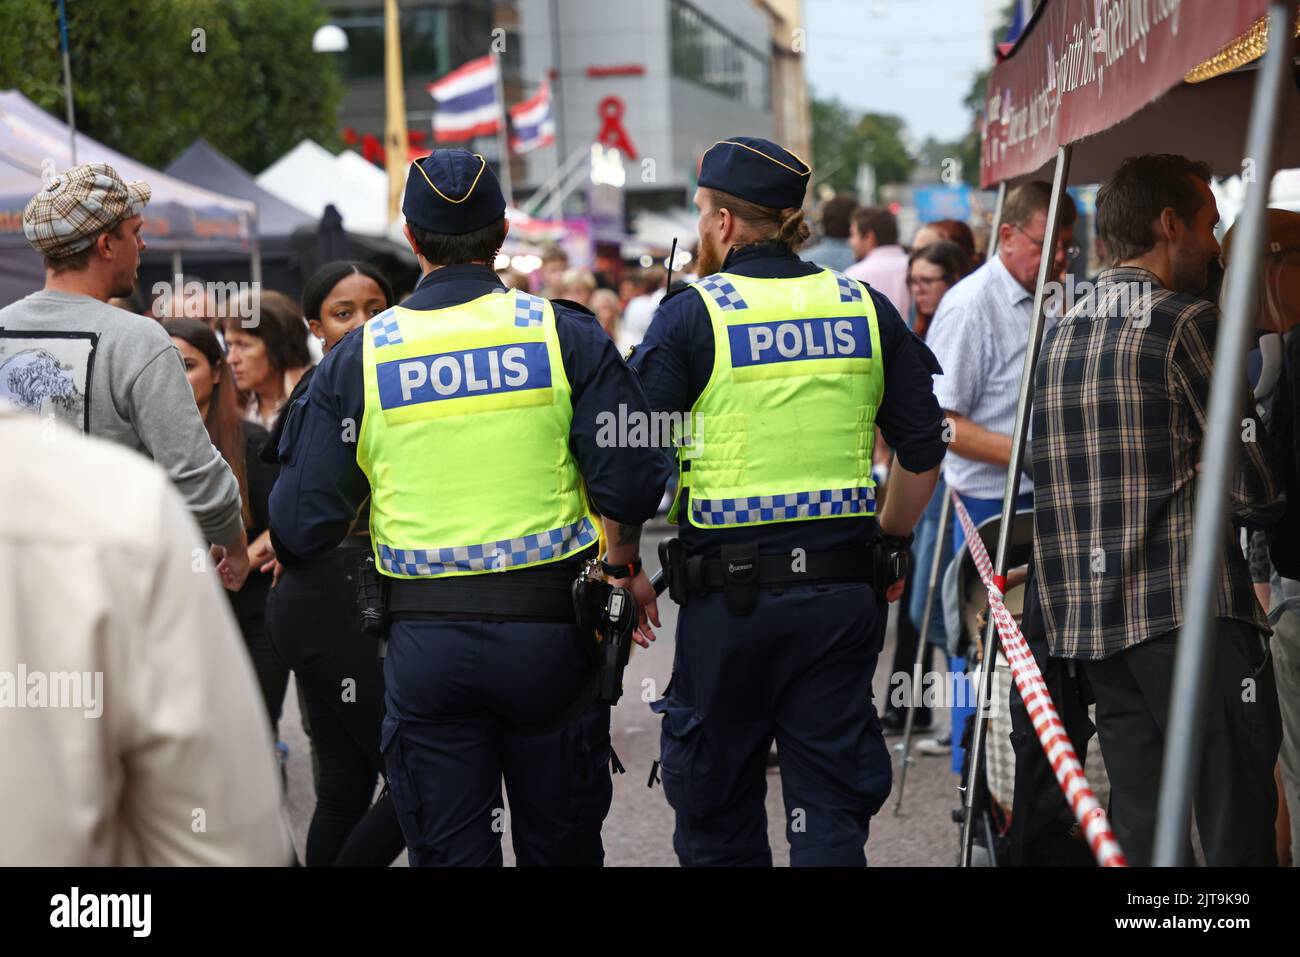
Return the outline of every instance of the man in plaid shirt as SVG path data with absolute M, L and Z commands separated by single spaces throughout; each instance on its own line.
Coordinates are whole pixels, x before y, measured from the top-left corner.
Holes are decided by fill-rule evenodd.
M 1213 231 L 1219 217 L 1206 164 L 1162 154 L 1128 159 L 1097 194 L 1098 229 L 1115 266 L 1100 273 L 1097 284 L 1046 337 L 1036 375 L 1032 426 L 1035 499 L 1035 561 L 1047 639 L 1053 656 L 1076 660 L 1097 699 L 1096 724 L 1112 787 L 1111 821 L 1131 863 L 1150 863 L 1176 649 L 1193 534 L 1193 505 L 1213 369 L 1219 314 L 1215 304 L 1197 297 L 1206 288 L 1208 264 L 1221 253 Z M 1202 770 L 1195 796 L 1197 826 L 1209 865 L 1275 864 L 1274 821 L 1278 807 L 1273 772 L 1281 738 L 1276 691 L 1266 640 L 1269 630 L 1234 533 L 1223 540 Z M 1243 396 L 1241 441 L 1230 506 L 1234 522 L 1259 526 L 1277 520 L 1282 492 L 1269 465 L 1264 432 L 1249 394 Z

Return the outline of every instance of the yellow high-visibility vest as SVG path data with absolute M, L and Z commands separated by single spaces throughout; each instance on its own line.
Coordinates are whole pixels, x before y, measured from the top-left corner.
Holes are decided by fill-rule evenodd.
M 804 278 L 755 278 L 720 272 L 691 283 L 708 308 L 716 353 L 711 378 L 692 409 L 690 443 L 678 445 L 681 481 L 670 519 L 676 522 L 684 488 L 689 490 L 689 522 L 700 528 L 748 526 L 799 520 L 867 516 L 875 514 L 875 484 L 871 476 L 875 418 L 885 390 L 879 330 L 873 301 L 862 283 L 828 269 Z
M 572 416 L 571 388 L 563 366 L 554 313 L 549 301 L 514 290 L 490 293 L 468 303 L 423 312 L 397 306 L 369 320 L 363 331 L 365 410 L 358 438 L 357 460 L 371 484 L 370 520 L 377 565 L 389 577 L 420 579 L 515 569 L 557 561 L 598 541 L 598 533 L 568 441 Z

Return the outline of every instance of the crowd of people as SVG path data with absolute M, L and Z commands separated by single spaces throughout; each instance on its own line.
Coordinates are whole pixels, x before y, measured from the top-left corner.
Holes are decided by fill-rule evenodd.
M 364 262 L 328 262 L 305 282 L 300 300 L 262 289 L 257 302 L 140 317 L 108 304 L 134 302 L 147 184 L 124 182 L 106 165 L 70 169 L 32 202 L 52 221 L 56 194 L 91 211 L 71 227 L 35 219 L 28 238 L 46 256 L 47 287 L 0 312 L 5 331 L 83 347 L 78 405 L 46 393 L 81 430 L 147 454 L 167 471 L 169 485 L 105 446 L 38 450 L 31 423 L 0 415 L 5 441 L 60 482 L 5 475 L 7 497 L 48 503 L 51 516 L 79 500 L 68 476 L 93 468 L 99 490 L 69 513 L 65 538 L 90 540 L 85 560 L 107 575 L 103 593 L 28 611 L 32 630 L 65 635 L 76 656 L 75 600 L 114 621 L 101 655 L 151 657 L 148 647 L 116 648 L 110 642 L 184 641 L 194 681 L 133 676 L 170 689 L 121 719 L 131 731 L 85 747 L 123 747 L 128 772 L 159 795 L 115 811 L 122 781 L 79 791 L 84 820 L 116 823 L 58 839 L 40 826 L 40 794 L 0 824 L 10 860 L 286 863 L 291 856 L 275 794 L 267 789 L 291 672 L 311 745 L 316 802 L 302 863 L 387 865 L 403 851 L 411 832 L 385 783 L 385 678 L 375 635 L 364 632 L 352 603 L 366 560 L 375 553 L 367 499 L 331 548 L 287 564 L 272 528 L 272 489 L 314 420 L 285 412 L 309 404 L 319 363 L 354 331 L 399 305 L 384 274 Z M 1033 517 L 1033 546 L 1024 588 L 1022 627 L 1080 754 L 1097 735 L 1109 780 L 1111 823 L 1131 863 L 1150 863 L 1159 777 L 1192 534 L 1192 506 L 1214 361 L 1218 213 L 1205 166 L 1181 157 L 1143 156 L 1124 162 L 1097 194 L 1097 229 L 1103 269 L 1081 300 L 1050 303 L 1034 388 L 1031 438 L 1016 507 Z M 953 219 L 923 224 L 905 246 L 892 212 L 837 194 L 819 206 L 819 236 L 777 269 L 790 280 L 816 276 L 807 263 L 859 281 L 910 330 L 908 360 L 931 372 L 945 432 L 942 476 L 916 527 L 891 672 L 911 674 L 926 604 L 926 574 L 936 553 L 959 562 L 966 546 L 961 525 L 939 526 L 943 499 L 954 493 L 977 524 L 1000 516 L 1040 264 L 1053 234 L 1052 281 L 1085 267 L 1074 235 L 1079 213 L 1067 197 L 1056 225 L 1048 224 L 1051 186 L 1033 181 L 1009 190 L 983 262 L 971 226 Z M 1300 570 L 1283 491 L 1300 489 L 1294 433 L 1300 215 L 1273 210 L 1264 267 L 1254 396 L 1243 397 L 1243 433 L 1231 506 L 1234 534 L 1221 551 L 1204 764 L 1195 802 L 1197 830 L 1207 864 L 1300 862 L 1288 820 L 1300 798 Z M 534 277 L 504 268 L 495 282 L 592 315 L 621 355 L 644 341 L 665 347 L 631 360 L 654 408 L 698 404 L 711 369 L 666 372 L 664 354 L 710 328 L 687 317 L 662 265 L 628 272 L 616 286 L 550 248 Z M 1017 799 L 999 810 L 1013 864 L 1086 864 L 1091 858 L 1035 739 L 1023 702 L 1009 690 Z M 973 708 L 953 707 L 946 719 L 925 703 L 879 704 L 884 733 L 901 733 L 911 705 L 923 755 L 947 756 L 961 774 Z M 970 671 L 978 654 L 953 635 L 952 596 L 932 602 L 924 671 L 938 655 L 952 674 Z M 187 552 L 186 508 L 208 543 L 190 604 L 162 587 L 175 570 L 157 551 Z M 193 640 L 216 631 L 212 600 L 221 581 L 256 682 L 242 680 L 219 639 L 200 651 Z M 217 794 L 206 809 L 219 841 L 148 824 L 200 793 Z M 240 775 L 217 782 L 233 762 L 194 768 L 194 783 L 178 779 L 191 740 L 211 744 L 217 757 L 239 754 Z M 135 505 L 98 539 L 90 533 L 99 498 L 116 491 Z M 703 238 L 692 280 L 745 260 L 749 246 L 711 251 Z M 30 762 L 57 736 L 77 737 L 61 717 L 5 756 Z M 891 452 L 877 428 L 873 453 L 887 502 Z M 264 723 L 230 716 L 257 691 Z M 781 223 L 777 236 L 794 250 L 807 230 L 801 223 Z M 114 605 L 123 589 L 140 596 L 138 606 Z M 265 750 L 265 768 L 251 767 L 246 754 Z M 900 442 L 920 441 L 894 422 Z M 204 728 L 200 716 L 231 724 Z
M 1125 163 L 1098 194 L 1096 285 L 1073 302 L 1049 296 L 1025 468 L 1019 479 L 1017 510 L 1034 521 L 1033 559 L 1010 578 L 1023 584 L 1023 627 L 1079 755 L 1101 749 L 1113 823 L 1130 863 L 1150 862 L 1170 692 L 1191 540 L 1191 497 L 1205 422 L 1222 271 L 1208 168 L 1182 157 L 1140 157 Z M 1294 475 L 1293 411 L 1275 412 L 1278 399 L 1291 403 L 1288 330 L 1296 323 L 1296 259 L 1300 215 L 1272 209 L 1252 383 L 1260 414 L 1274 413 L 1267 428 L 1243 402 L 1243 440 L 1233 499 L 1234 536 L 1222 555 L 1213 665 L 1212 724 L 1195 803 L 1201 853 L 1210 865 L 1300 862 L 1290 822 L 1300 805 L 1300 732 L 1294 585 L 1273 564 L 1293 574 L 1283 504 L 1283 477 Z M 883 289 L 944 369 L 934 382 L 949 434 L 943 477 L 915 533 L 913 573 L 899 618 L 892 677 L 911 676 L 926 603 L 926 576 L 936 551 L 961 559 L 965 536 L 954 518 L 939 539 L 942 499 L 954 491 L 977 524 L 1001 515 L 1019 389 L 1049 211 L 1050 184 L 1035 181 L 1009 190 L 987 261 L 981 262 L 970 226 L 950 220 L 921 224 L 906 251 L 888 209 L 857 206 L 856 197 L 836 194 L 820 206 L 821 235 L 802 255 Z M 1029 715 L 1013 686 L 1009 700 L 1016 779 L 1014 801 L 995 808 L 1002 860 L 1020 864 L 1087 864 L 1093 860 L 1039 746 Z M 975 667 L 956 611 L 956 576 L 941 572 L 921 661 L 930 675 L 936 652 L 956 675 Z M 953 773 L 964 774 L 974 711 L 970 686 L 944 728 L 917 693 L 912 728 L 939 732 L 915 745 L 920 755 L 951 755 Z M 1079 214 L 1068 194 L 1063 201 L 1049 280 L 1066 289 L 1067 273 L 1087 268 L 1074 235 Z M 887 695 L 880 719 L 887 735 L 904 731 L 907 710 Z

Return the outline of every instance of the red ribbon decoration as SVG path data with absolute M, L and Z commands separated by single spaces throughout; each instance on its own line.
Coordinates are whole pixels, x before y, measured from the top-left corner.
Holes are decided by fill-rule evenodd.
M 598 113 L 602 120 L 602 126 L 596 139 L 607 147 L 617 148 L 628 159 L 637 159 L 638 155 L 623 126 L 622 120 L 625 110 L 624 102 L 617 96 L 611 95 L 602 99 L 598 105 Z

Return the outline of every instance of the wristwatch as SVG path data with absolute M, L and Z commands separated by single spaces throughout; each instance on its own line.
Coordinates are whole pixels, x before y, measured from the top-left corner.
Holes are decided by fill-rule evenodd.
M 610 577 L 620 579 L 634 577 L 642 571 L 643 565 L 642 560 L 638 557 L 630 562 L 619 564 L 611 564 L 601 560 L 600 565 L 604 574 Z

